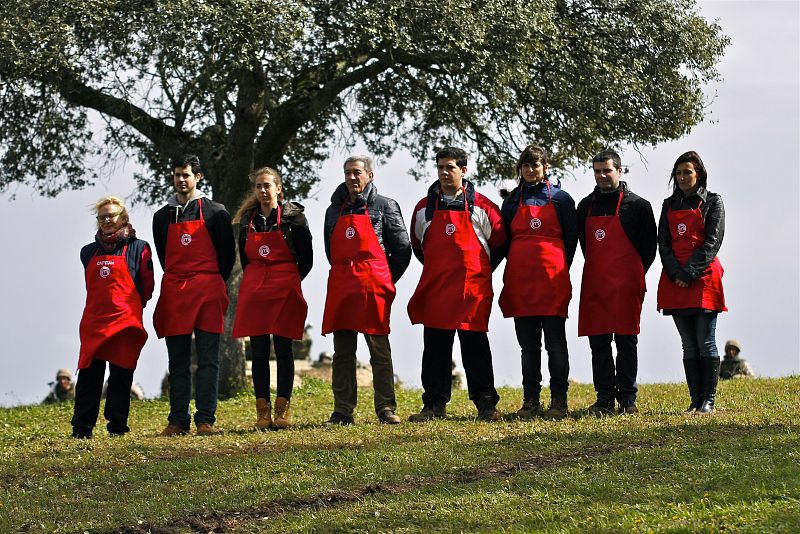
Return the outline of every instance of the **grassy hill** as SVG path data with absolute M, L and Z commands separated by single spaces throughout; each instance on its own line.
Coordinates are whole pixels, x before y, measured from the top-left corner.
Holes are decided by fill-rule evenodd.
M 106 436 L 103 417 L 92 441 L 68 440 L 72 405 L 0 408 L 0 532 L 132 532 L 397 531 L 549 531 L 800 532 L 800 377 L 728 381 L 720 385 L 717 416 L 707 417 L 681 415 L 688 402 L 684 384 L 643 385 L 640 389 L 640 415 L 593 418 L 584 412 L 594 399 L 591 385 L 573 385 L 570 392 L 571 418 L 560 422 L 507 420 L 496 424 L 477 422 L 465 392 L 457 392 L 449 408 L 451 419 L 422 424 L 378 425 L 372 410 L 371 390 L 361 390 L 356 427 L 324 427 L 332 405 L 330 385 L 312 380 L 294 393 L 293 406 L 295 427 L 289 431 L 258 433 L 249 430 L 255 419 L 251 395 L 220 403 L 218 426 L 226 431 L 222 436 L 159 438 L 169 408 L 164 401 L 134 402 L 130 422 L 133 431 L 121 439 Z M 419 408 L 419 391 L 398 391 L 399 413 L 405 417 Z M 520 389 L 501 389 L 501 410 L 515 412 L 521 401 Z

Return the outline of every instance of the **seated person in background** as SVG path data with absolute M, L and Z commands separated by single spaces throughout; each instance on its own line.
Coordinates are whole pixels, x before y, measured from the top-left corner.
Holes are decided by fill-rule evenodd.
M 57 370 L 56 380 L 50 383 L 51 390 L 41 404 L 51 404 L 69 401 L 74 401 L 75 397 L 75 387 L 72 378 L 72 374 L 69 369 L 64 368 Z
M 726 340 L 725 349 L 725 355 L 720 367 L 720 379 L 730 379 L 738 377 L 755 377 L 753 369 L 747 361 L 740 357 L 741 345 L 736 339 Z

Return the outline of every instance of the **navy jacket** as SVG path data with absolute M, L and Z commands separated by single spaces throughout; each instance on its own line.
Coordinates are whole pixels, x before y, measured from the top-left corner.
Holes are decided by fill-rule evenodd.
M 561 181 L 550 182 L 550 195 L 561 227 L 566 257 L 567 265 L 571 266 L 578 243 L 578 233 L 576 209 L 574 200 L 568 193 L 561 188 Z M 501 213 L 507 230 L 511 236 L 511 224 L 518 211 L 521 193 L 522 197 L 522 204 L 529 206 L 543 206 L 548 204 L 548 189 L 544 181 L 533 186 L 522 180 L 520 184 L 510 192 L 509 196 L 504 201 L 501 208 Z

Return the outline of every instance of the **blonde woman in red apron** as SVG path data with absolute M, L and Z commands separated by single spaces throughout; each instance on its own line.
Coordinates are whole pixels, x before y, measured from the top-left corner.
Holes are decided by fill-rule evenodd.
M 423 266 L 421 278 L 407 308 L 412 324 L 424 324 L 424 347 L 422 361 L 423 408 L 408 419 L 412 422 L 422 422 L 446 416 L 446 404 L 450 401 L 452 373 L 452 352 L 454 337 L 458 333 L 470 399 L 475 403 L 480 420 L 499 421 L 502 415 L 496 407 L 499 399 L 494 383 L 492 357 L 487 333 L 493 295 L 491 275 L 500 260 L 506 243 L 506 233 L 499 209 L 493 202 L 474 190 L 473 185 L 464 179 L 467 169 L 467 154 L 462 148 L 447 147 L 436 154 L 438 180 L 428 189 L 428 195 L 417 204 L 413 221 L 412 248 Z
M 634 414 L 638 412 L 637 401 L 638 341 L 640 313 L 645 293 L 645 274 L 655 258 L 657 240 L 655 219 L 649 202 L 633 193 L 621 179 L 623 171 L 619 155 L 613 151 L 604 151 L 593 157 L 593 170 L 597 186 L 590 195 L 581 200 L 577 208 L 579 240 L 585 257 L 581 288 L 578 328 L 578 336 L 588 336 L 592 355 L 593 380 L 598 400 L 588 410 L 595 415 L 614 414 L 615 401 L 619 403 L 618 414 Z M 612 350 L 612 340 L 617 348 L 616 362 Z
M 516 414 L 519 418 L 528 418 L 540 415 L 549 419 L 561 419 L 567 417 L 567 399 L 569 368 L 569 359 L 565 328 L 568 307 L 572 294 L 569 270 L 578 242 L 577 221 L 574 201 L 570 195 L 560 187 L 560 181 L 552 185 L 546 174 L 549 169 L 546 151 L 537 145 L 530 145 L 521 152 L 516 168 L 519 184 L 504 201 L 501 210 L 505 224 L 511 236 L 504 274 L 504 287 L 499 299 L 499 304 L 504 316 L 514 318 L 516 336 L 521 348 L 522 378 L 524 397 L 523 404 Z M 551 403 L 549 409 L 542 414 L 540 406 L 542 333 L 548 356 Z
M 707 171 L 699 155 L 694 150 L 681 155 L 674 164 L 670 180 L 674 185 L 673 194 L 664 201 L 658 227 L 659 251 L 663 268 L 658 288 L 657 308 L 666 315 L 671 315 L 681 337 L 683 349 L 683 361 L 691 402 L 685 413 L 713 414 L 715 410 L 715 401 L 720 362 L 715 336 L 717 317 L 720 312 L 727 311 L 722 284 L 723 269 L 717 255 L 722 243 L 725 229 L 725 213 L 721 197 L 707 190 Z
M 294 357 L 292 346 L 292 339 L 302 340 L 307 313 L 307 305 L 303 295 L 300 282 L 311 270 L 313 259 L 311 236 L 302 205 L 291 202 L 280 203 L 283 199 L 282 181 L 277 171 L 269 167 L 261 167 L 248 176 L 253 186 L 253 193 L 242 205 L 232 221 L 240 225 L 239 240 L 239 254 L 243 270 L 232 337 L 249 337 L 252 360 L 252 376 L 256 402 L 257 420 L 254 427 L 259 430 L 288 428 L 291 424 L 290 407 L 294 378 Z M 271 411 L 269 358 L 271 340 L 275 348 L 277 375 L 277 389 L 274 417 Z
M 366 156 L 356 155 L 346 158 L 344 165 L 344 182 L 337 187 L 331 198 L 331 204 L 326 211 L 324 228 L 325 246 L 330 265 L 322 327 L 323 335 L 333 333 L 334 352 L 332 364 L 332 384 L 335 409 L 326 423 L 332 425 L 354 424 L 354 411 L 357 405 L 356 358 L 358 332 L 362 333 L 368 346 L 373 375 L 374 407 L 379 422 L 383 424 L 398 424 L 392 357 L 389 341 L 391 306 L 395 296 L 395 285 L 410 263 L 411 249 L 401 211 L 397 202 L 379 194 L 373 182 L 374 176 L 372 160 Z
M 211 435 L 219 432 L 215 427 L 218 390 L 220 336 L 224 330 L 224 318 L 228 304 L 226 281 L 235 262 L 235 245 L 230 216 L 223 205 L 212 201 L 196 188 L 202 176 L 198 156 L 188 155 L 174 161 L 173 183 L 177 193 L 168 200 L 168 204 L 156 212 L 153 219 L 153 235 L 157 253 L 164 272 L 159 299 L 153 317 L 154 327 L 159 338 L 165 338 L 169 359 L 170 412 L 167 426 L 162 432 L 163 437 L 187 434 L 191 424 L 190 405 L 192 387 L 191 366 L 191 346 L 193 337 L 198 361 L 194 384 L 196 410 L 194 420 L 199 435 Z
M 154 282 L 151 250 L 147 242 L 137 239 L 124 204 L 117 196 L 101 198 L 95 205 L 98 231 L 93 242 L 83 247 L 80 254 L 84 266 L 87 294 L 85 307 L 80 325 L 81 346 L 78 367 L 79 371 L 75 394 L 72 438 L 91 438 L 98 416 L 107 361 L 110 370 L 104 416 L 108 420 L 107 429 L 110 434 L 121 436 L 130 430 L 127 423 L 129 413 L 133 376 L 141 350 L 148 336 L 143 325 L 143 308 L 152 295 Z

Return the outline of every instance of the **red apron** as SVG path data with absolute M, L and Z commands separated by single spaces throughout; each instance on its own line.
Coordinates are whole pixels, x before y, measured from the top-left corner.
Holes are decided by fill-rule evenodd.
M 135 369 L 142 348 L 148 336 L 144 327 L 142 318 L 143 310 L 141 299 L 130 274 L 126 257 L 127 245 L 123 248 L 121 256 L 109 255 L 93 256 L 90 260 L 85 272 L 87 295 L 85 307 L 79 328 L 81 344 L 78 369 L 88 368 L 94 358 L 106 361 L 127 369 Z
M 225 283 L 219 272 L 217 253 L 204 222 L 202 210 L 202 199 L 197 200 L 201 219 L 170 224 L 168 228 L 166 251 L 166 269 L 162 279 L 160 296 L 153 317 L 154 327 L 159 338 L 189 334 L 196 328 L 211 333 L 222 333 L 224 329 L 224 317 L 228 304 L 228 300 Z
M 249 261 L 245 269 L 240 287 L 232 337 L 241 337 L 268 334 L 273 334 L 292 339 L 302 339 L 307 312 L 307 304 L 303 297 L 299 272 L 294 256 L 287 244 L 280 228 L 281 220 L 281 207 L 277 206 L 277 219 L 278 231 L 248 232 L 245 247 L 245 252 Z M 251 229 L 255 210 L 248 225 Z
M 562 236 L 562 230 L 550 194 L 550 182 L 545 180 L 548 192 L 548 204 L 543 206 L 527 206 L 522 204 L 522 188 L 520 188 L 520 204 L 517 212 L 511 223 L 511 242 L 504 274 L 504 286 L 499 299 L 499 305 L 505 317 L 552 316 L 567 317 L 572 290 Z
M 396 292 L 384 251 L 381 247 L 367 211 L 362 215 L 352 214 L 340 216 L 330 237 L 331 267 L 329 273 L 322 328 L 322 335 L 339 330 L 349 330 L 374 335 L 388 335 L 390 331 L 390 317 L 391 307 Z
M 662 269 L 657 292 L 657 310 L 665 310 L 695 308 L 717 311 L 726 311 L 722 280 L 724 269 L 716 256 L 713 261 L 695 281 L 685 288 L 680 287 L 670 280 Z M 668 211 L 667 216 L 671 237 L 671 245 L 676 259 L 682 264 L 688 262 L 693 252 L 703 244 L 706 236 L 704 220 L 699 205 L 697 209 Z
M 461 211 L 439 210 L 438 203 L 431 222 L 425 233 L 423 244 L 424 260 L 423 271 L 417 287 L 407 306 L 408 313 L 412 324 L 422 324 L 427 327 L 450 330 L 460 329 L 487 333 L 493 295 L 491 278 L 492 272 L 489 257 L 478 239 L 473 226 L 465 197 L 465 209 Z
M 640 256 L 626 235 L 619 219 L 619 209 L 624 192 L 620 192 L 615 214 L 607 216 L 591 216 L 591 206 L 585 223 L 586 235 L 586 250 L 580 298 L 578 336 L 589 336 L 613 333 L 623 335 L 637 335 L 640 330 L 640 315 L 646 289 L 644 268 Z

